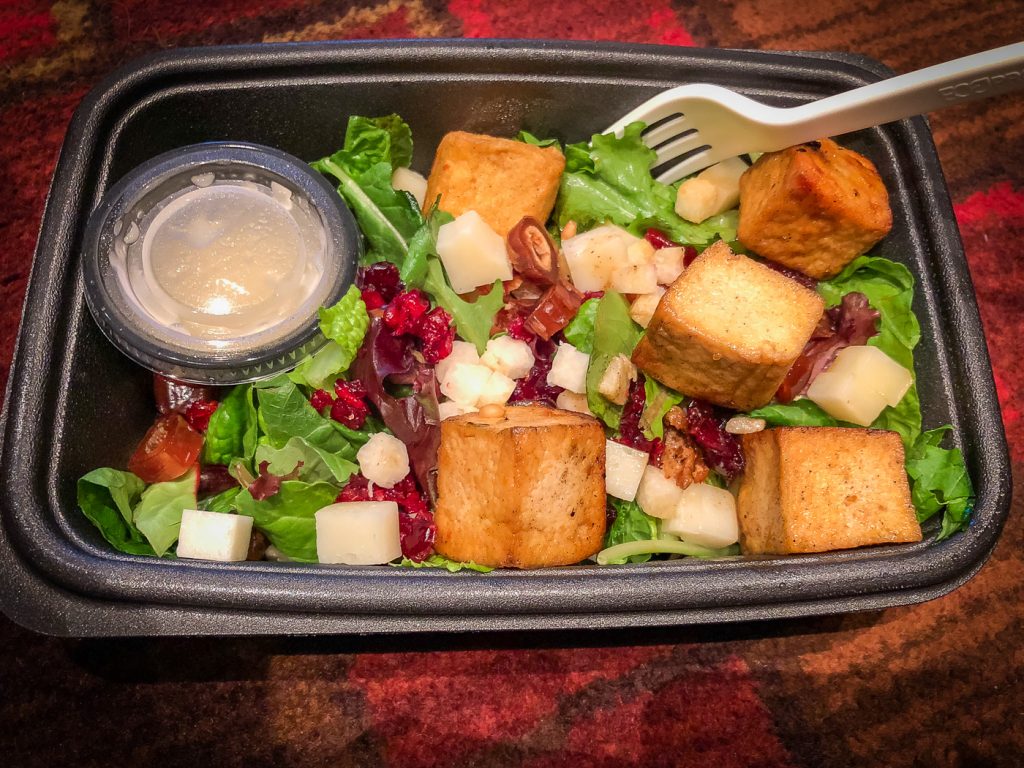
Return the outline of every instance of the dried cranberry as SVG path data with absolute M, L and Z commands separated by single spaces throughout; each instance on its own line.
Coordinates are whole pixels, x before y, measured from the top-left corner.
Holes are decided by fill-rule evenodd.
M 451 354 L 455 337 L 455 329 L 450 315 L 442 307 L 438 307 L 425 314 L 413 333 L 422 341 L 422 351 L 424 359 L 427 363 L 436 364 Z
M 692 246 L 685 246 L 684 248 L 683 263 L 684 267 L 689 267 L 699 254 L 696 248 Z
M 339 380 L 335 384 L 335 390 L 337 397 L 331 405 L 330 414 L 332 419 L 352 429 L 360 429 L 364 424 L 369 411 L 366 399 L 367 391 L 364 385 L 358 380 L 349 381 Z
M 212 400 L 196 400 L 189 405 L 185 412 L 185 418 L 191 428 L 199 432 L 205 432 L 208 428 L 210 419 L 219 406 L 219 402 Z
M 639 423 L 646 403 L 646 394 L 644 378 L 641 374 L 631 383 L 628 395 L 620 421 L 618 442 L 649 454 L 654 453 L 661 441 L 656 438 L 649 441 L 644 435 Z
M 335 500 L 339 502 L 366 501 L 395 501 L 399 507 L 400 537 L 403 555 L 417 562 L 424 560 L 432 554 L 437 532 L 432 513 L 425 499 L 420 493 L 411 474 L 390 489 L 375 485 L 371 489 L 368 479 L 361 474 L 354 474 Z
M 412 333 L 418 325 L 422 317 L 426 314 L 430 307 L 429 302 L 422 292 L 414 289 L 400 294 L 388 305 L 384 312 L 384 324 L 397 335 Z
M 334 399 L 330 393 L 323 389 L 317 389 L 311 396 L 309 401 L 312 407 L 318 412 L 322 412 L 325 408 L 329 408 L 333 403 Z
M 361 297 L 368 311 L 378 309 L 387 303 L 378 291 L 370 290 L 365 290 L 361 292 Z
M 392 301 L 403 289 L 398 268 L 390 262 L 382 261 L 361 268 L 357 271 L 355 283 L 362 293 L 364 301 L 370 309 L 376 308 Z M 367 294 L 376 295 L 372 300 L 376 303 L 371 307 L 367 300 Z
M 519 379 L 508 402 L 541 401 L 553 406 L 558 396 L 562 392 L 563 388 L 548 384 L 547 378 L 552 366 L 555 344 L 537 339 L 534 345 L 535 363 L 525 378 Z
M 675 242 L 664 232 L 655 228 L 650 228 L 646 230 L 644 237 L 655 249 L 677 247 L 681 244 Z
M 238 485 L 237 481 L 229 474 L 227 466 L 218 464 L 203 465 L 199 474 L 197 493 L 198 497 L 203 498 L 217 494 Z
M 740 441 L 736 436 L 725 431 L 726 418 L 718 413 L 714 406 L 707 402 L 694 399 L 687 408 L 687 431 L 701 449 L 708 465 L 731 481 L 743 471 L 745 463 Z

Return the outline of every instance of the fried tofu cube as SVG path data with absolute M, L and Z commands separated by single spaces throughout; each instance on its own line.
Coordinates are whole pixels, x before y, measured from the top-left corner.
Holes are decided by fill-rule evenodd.
M 856 257 L 866 252 L 891 230 L 892 218 L 887 191 L 875 166 L 867 158 L 828 139 L 822 139 L 764 155 L 741 177 L 738 237 L 744 246 L 763 257 L 818 279 L 834 276 Z
M 441 423 L 435 518 L 437 528 L 436 551 L 450 559 L 497 567 L 531 568 L 574 564 L 599 551 L 605 534 L 605 435 L 599 421 L 589 416 L 539 405 L 507 406 L 500 415 L 489 416 L 490 410 L 451 417 Z
M 553 208 L 566 158 L 556 147 L 543 148 L 513 140 L 457 131 L 446 134 L 440 142 L 427 183 L 424 210 L 429 209 L 440 195 L 440 208 L 457 217 L 469 211 L 475 211 L 503 238 L 524 216 L 531 216 L 542 222 L 547 220 Z
M 760 263 L 733 253 L 725 242 L 717 242 L 701 254 L 667 290 L 631 358 L 640 370 L 667 386 L 688 395 L 741 411 L 752 410 L 769 402 L 816 327 L 825 307 L 818 294 Z
M 902 443 L 896 432 L 853 428 L 809 427 L 780 427 L 742 436 L 746 467 L 738 492 L 738 510 L 741 549 L 744 554 L 777 554 L 810 553 L 872 545 L 921 541 L 922 534 L 911 499 Z

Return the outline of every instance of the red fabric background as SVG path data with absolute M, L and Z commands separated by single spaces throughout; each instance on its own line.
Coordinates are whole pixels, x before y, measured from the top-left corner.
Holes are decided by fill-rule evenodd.
M 754 625 L 577 636 L 484 636 L 454 641 L 231 639 L 124 641 L 70 641 L 38 637 L 0 617 L 0 753 L 8 765 L 459 765 L 971 766 L 1024 764 L 1023 528 L 1019 496 L 994 557 L 966 587 L 928 604 L 852 616 Z M 405 37 L 551 37 L 748 48 L 842 50 L 863 53 L 904 71 L 1024 38 L 1024 4 L 1018 1 L 920 0 L 899 3 L 840 0 L 812 5 L 783 0 L 635 0 L 632 4 L 567 0 L 552 6 L 517 0 L 416 0 L 412 2 L 293 0 L 179 2 L 2 0 L 0 8 L 0 162 L 6 180 L 0 195 L 0 385 L 5 384 L 46 189 L 68 119 L 85 92 L 107 71 L 144 52 L 172 46 L 260 41 Z M 1021 410 L 1024 267 L 1024 97 L 1018 95 L 935 114 L 931 121 L 975 282 L 1015 466 L 1024 459 Z

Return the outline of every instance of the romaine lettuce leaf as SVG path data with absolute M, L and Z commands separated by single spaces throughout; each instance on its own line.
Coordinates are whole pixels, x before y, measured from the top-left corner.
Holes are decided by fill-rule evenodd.
M 683 395 L 660 384 L 651 377 L 645 377 L 644 383 L 645 391 L 645 405 L 641 420 L 645 439 L 664 438 L 664 417 L 671 408 L 682 402 Z
M 592 413 L 613 429 L 618 429 L 623 407 L 613 403 L 599 393 L 598 387 L 611 360 L 620 354 L 631 355 L 642 334 L 642 329 L 629 317 L 629 305 L 621 295 L 614 291 L 607 291 L 599 301 L 594 320 L 593 347 L 587 372 L 586 382 L 588 405 Z
M 133 523 L 133 509 L 137 505 L 146 484 L 132 473 L 109 468 L 98 468 L 84 475 L 77 483 L 77 502 L 86 517 L 94 524 L 109 544 L 119 551 L 130 554 L 152 556 L 156 554 L 153 548 Z
M 221 513 L 229 513 L 235 511 L 235 500 L 242 489 L 239 485 L 225 490 L 213 496 L 211 496 L 199 502 L 198 508 L 203 510 Z
M 331 307 L 319 309 L 320 330 L 328 340 L 325 346 L 299 364 L 289 376 L 293 382 L 316 389 L 328 387 L 348 369 L 355 357 L 369 327 L 369 317 L 359 289 L 353 284 L 342 298 Z
M 630 502 L 608 497 L 608 501 L 616 511 L 616 518 L 606 535 L 604 546 L 606 548 L 629 542 L 654 540 L 659 538 L 659 525 L 657 519 L 645 514 L 636 502 Z M 648 552 L 610 560 L 607 563 L 644 562 L 649 560 L 652 555 Z
M 555 138 L 540 139 L 528 131 L 522 130 L 517 135 L 517 140 L 534 146 L 543 147 L 553 146 L 557 148 L 561 151 L 561 143 Z
M 638 122 L 626 127 L 620 139 L 611 134 L 594 135 L 588 145 L 584 143 L 568 145 L 565 150 L 567 165 L 561 181 L 555 214 L 558 225 L 562 227 L 572 219 L 583 231 L 610 221 L 639 235 L 651 227 L 660 229 L 678 243 L 695 245 L 706 245 L 718 236 L 725 240 L 735 240 L 735 218 L 715 217 L 700 224 L 692 224 L 679 217 L 674 211 L 676 188 L 656 181 L 650 173 L 656 161 L 656 153 L 642 142 L 641 134 L 646 125 Z
M 134 524 L 145 537 L 158 556 L 163 556 L 177 540 L 183 509 L 196 509 L 197 468 L 192 468 L 179 479 L 150 485 L 143 491 L 139 502 L 133 511 Z
M 936 539 L 940 541 L 968 527 L 974 500 L 973 490 L 960 449 L 944 449 L 940 447 L 944 434 L 952 429 L 949 425 L 922 433 L 907 456 L 907 471 L 912 481 L 912 497 L 920 523 L 928 520 L 944 508 L 941 531 Z
M 492 572 L 494 568 L 487 566 L 479 565 L 473 562 L 464 562 L 451 560 L 438 554 L 434 554 L 424 560 L 419 562 L 403 557 L 400 563 L 392 564 L 399 567 L 428 568 L 442 568 L 452 573 L 464 570 L 471 570 L 483 573 Z
M 239 513 L 253 517 L 255 527 L 264 532 L 271 543 L 285 555 L 294 560 L 306 562 L 317 562 L 314 512 L 334 502 L 338 494 L 338 488 L 331 484 L 322 482 L 309 483 L 297 480 L 282 481 L 279 492 L 262 501 L 255 501 L 248 491 L 240 491 L 235 502 Z
M 563 332 L 566 340 L 580 351 L 590 354 L 593 350 L 594 324 L 600 299 L 593 298 L 587 300 L 583 303 L 575 316 L 566 327 Z
M 256 424 L 255 411 L 252 401 L 253 385 L 238 385 L 228 393 L 211 416 L 206 434 L 202 455 L 202 463 L 228 465 L 235 459 L 241 459 L 246 462 L 250 460 L 255 447 L 255 434 Z
M 408 288 L 422 288 L 427 277 L 428 267 L 428 260 L 432 258 L 436 260 L 438 256 L 436 244 L 439 228 L 455 219 L 452 215 L 439 209 L 436 201 L 428 213 L 425 222 L 416 233 L 410 242 L 408 257 L 400 270 L 400 277 Z
M 264 461 L 269 462 L 269 471 L 275 475 L 282 476 L 291 472 L 301 463 L 298 475 L 298 479 L 308 482 L 333 482 L 344 484 L 350 476 L 358 471 L 358 465 L 354 460 L 338 454 L 315 448 L 302 437 L 295 436 L 289 439 L 285 445 L 279 448 L 266 444 L 257 446 L 254 463 L 257 467 Z
M 399 115 L 391 115 L 373 118 L 358 116 L 351 117 L 347 124 L 343 151 L 346 165 L 358 172 L 364 172 L 371 166 L 381 162 L 387 162 L 393 169 L 409 166 L 412 160 L 413 144 L 411 129 Z

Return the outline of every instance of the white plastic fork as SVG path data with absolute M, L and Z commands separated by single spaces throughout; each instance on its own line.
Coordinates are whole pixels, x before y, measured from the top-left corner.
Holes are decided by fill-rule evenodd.
M 775 151 L 812 140 L 833 136 L 1024 88 L 1024 41 L 976 54 L 885 80 L 793 108 L 777 108 L 754 101 L 728 89 L 708 84 L 685 85 L 665 91 L 637 107 L 606 130 L 620 136 L 626 125 L 639 120 L 650 126 L 643 135 L 643 141 L 658 152 L 655 168 L 664 167 L 656 176 L 662 183 L 671 183 L 720 161 L 746 153 Z

